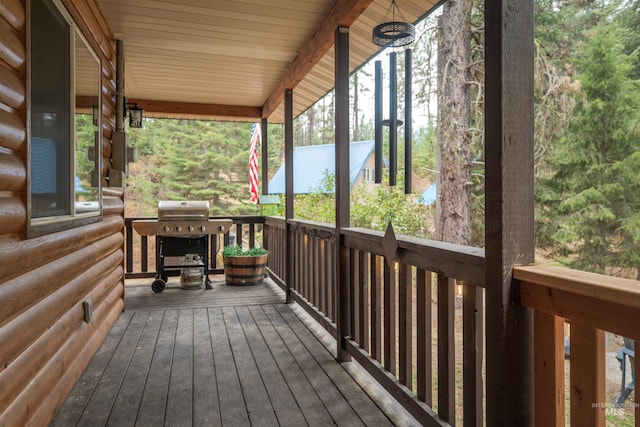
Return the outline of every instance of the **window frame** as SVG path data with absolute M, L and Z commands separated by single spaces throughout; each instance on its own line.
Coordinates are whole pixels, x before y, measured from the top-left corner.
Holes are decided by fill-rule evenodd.
M 58 0 L 41 0 L 49 3 L 53 6 L 68 25 L 69 61 L 68 77 L 69 81 L 69 141 L 65 149 L 68 153 L 69 168 L 68 172 L 69 188 L 68 200 L 63 200 L 70 205 L 63 209 L 70 209 L 68 214 L 33 217 L 32 195 L 33 176 L 32 153 L 33 152 L 32 111 L 33 106 L 32 91 L 33 64 L 32 57 L 32 0 L 28 0 L 26 4 L 27 12 L 27 50 L 26 54 L 27 124 L 26 128 L 27 148 L 27 238 L 35 237 L 75 228 L 102 221 L 103 211 L 101 170 L 102 156 L 102 105 L 101 60 L 62 2 Z M 76 212 L 76 197 L 75 180 L 77 167 L 76 154 L 76 140 L 77 136 L 76 119 L 76 49 L 75 45 L 78 35 L 96 62 L 97 71 L 95 76 L 98 100 L 98 120 L 94 130 L 95 140 L 95 173 L 97 178 L 98 210 L 89 212 Z

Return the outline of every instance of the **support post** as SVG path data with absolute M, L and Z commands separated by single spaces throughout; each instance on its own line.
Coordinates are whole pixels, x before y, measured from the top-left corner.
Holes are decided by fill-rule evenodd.
M 337 358 L 340 362 L 349 360 L 345 347 L 345 339 L 351 335 L 349 288 L 350 284 L 349 275 L 349 250 L 344 245 L 344 237 L 340 230 L 350 226 L 350 212 L 349 129 L 349 29 L 344 27 L 337 27 L 335 34 L 335 100 L 336 128 L 335 132 L 336 210 L 336 260 L 335 265 L 338 287 L 338 313 L 336 321 L 338 342 L 337 343 Z
M 534 262 L 533 161 L 533 65 L 534 52 L 533 33 L 534 14 L 532 0 L 496 0 L 485 2 L 485 74 L 486 78 L 485 121 L 485 185 L 486 209 L 485 213 L 486 293 L 487 333 L 487 404 L 487 426 L 533 426 L 534 401 L 533 384 L 533 327 L 531 310 L 520 304 L 519 287 L 513 282 L 513 266 Z
M 286 89 L 284 102 L 285 114 L 285 199 L 286 241 L 286 304 L 292 303 L 292 297 L 291 293 L 294 286 L 293 282 L 294 278 L 294 238 L 291 226 L 291 221 L 294 217 L 294 196 L 293 153 L 294 149 L 293 144 L 293 97 L 291 89 Z
M 266 195 L 268 194 L 268 122 L 267 118 L 261 118 L 261 140 L 262 144 L 261 159 L 261 168 L 262 190 L 261 194 Z

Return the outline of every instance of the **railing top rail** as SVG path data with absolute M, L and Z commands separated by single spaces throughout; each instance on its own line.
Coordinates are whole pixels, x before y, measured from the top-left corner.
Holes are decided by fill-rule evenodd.
M 640 281 L 627 279 L 559 267 L 535 265 L 532 266 L 519 266 L 514 268 L 514 279 L 563 291 L 640 309 Z
M 306 220 L 295 219 L 288 221 L 292 224 L 302 228 L 306 228 L 335 233 L 335 225 L 327 223 L 318 222 Z
M 275 227 L 275 228 L 284 229 L 286 228 L 286 222 L 285 218 L 281 217 L 270 216 L 264 218 L 264 223 L 267 225 Z
M 484 249 L 401 235 L 398 235 L 398 261 L 430 271 L 441 273 L 448 277 L 466 282 L 484 288 L 485 258 Z M 384 236 L 383 232 L 359 228 L 346 228 L 341 231 L 345 236 L 345 246 L 367 251 L 379 255 L 385 255 L 382 243 Z

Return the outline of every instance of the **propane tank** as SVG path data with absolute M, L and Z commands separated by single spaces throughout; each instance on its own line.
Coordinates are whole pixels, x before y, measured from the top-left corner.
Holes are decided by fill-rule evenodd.
M 200 255 L 196 254 L 187 254 L 182 264 L 180 278 L 180 285 L 186 289 L 197 289 L 201 287 L 203 283 L 204 273 L 204 267 Z

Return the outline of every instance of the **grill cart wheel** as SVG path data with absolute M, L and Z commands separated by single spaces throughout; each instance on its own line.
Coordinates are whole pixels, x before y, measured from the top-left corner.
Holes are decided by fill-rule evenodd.
M 152 282 L 151 287 L 154 293 L 161 293 L 165 288 L 166 282 L 161 279 L 157 279 Z

